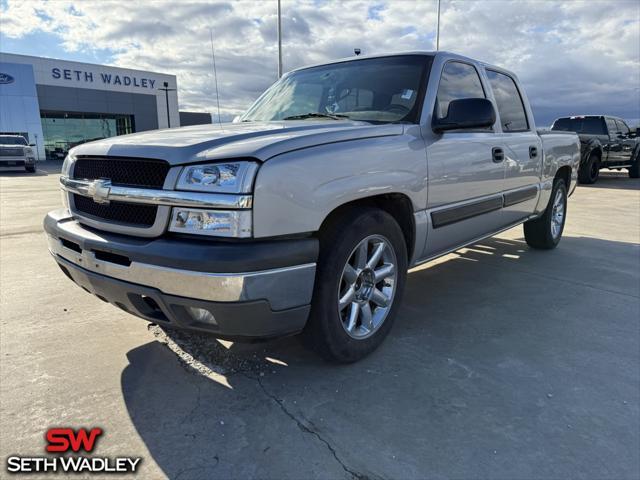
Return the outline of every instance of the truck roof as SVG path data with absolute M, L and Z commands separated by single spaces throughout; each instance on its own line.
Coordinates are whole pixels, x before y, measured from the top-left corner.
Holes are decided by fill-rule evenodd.
M 475 63 L 484 67 L 501 71 L 515 77 L 514 73 L 504 68 L 462 55 L 452 52 L 442 50 L 438 51 L 413 50 L 411 51 L 402 51 L 368 55 L 351 56 L 325 62 L 308 65 L 291 70 L 291 72 L 324 65 L 369 59 L 408 55 L 418 55 L 438 57 L 447 57 L 447 59 L 456 59 L 472 63 Z

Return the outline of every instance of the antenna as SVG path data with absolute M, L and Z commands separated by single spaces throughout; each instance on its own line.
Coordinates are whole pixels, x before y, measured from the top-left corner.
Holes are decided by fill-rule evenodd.
M 283 72 L 282 49 L 282 35 L 281 12 L 281 0 L 277 0 L 277 27 L 278 49 L 278 78 L 282 77 Z
M 216 68 L 215 55 L 213 39 L 213 31 L 210 27 L 210 38 L 211 46 L 212 60 L 214 76 L 215 87 L 216 93 L 217 111 L 218 119 L 218 123 L 221 124 L 220 107 L 219 98 L 219 94 L 217 78 L 217 72 Z

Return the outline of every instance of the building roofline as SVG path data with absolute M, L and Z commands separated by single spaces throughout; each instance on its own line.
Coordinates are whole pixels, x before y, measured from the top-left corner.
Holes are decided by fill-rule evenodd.
M 148 70 L 144 70 L 119 66 L 115 65 L 101 64 L 89 62 L 84 62 L 73 60 L 68 60 L 60 58 L 30 55 L 0 51 L 0 60 L 4 56 L 24 57 L 31 59 L 42 59 L 50 61 L 56 61 L 81 65 L 89 65 L 94 67 L 115 68 L 136 72 L 147 73 L 177 78 L 175 74 L 171 74 Z M 6 61 L 11 59 L 7 59 Z

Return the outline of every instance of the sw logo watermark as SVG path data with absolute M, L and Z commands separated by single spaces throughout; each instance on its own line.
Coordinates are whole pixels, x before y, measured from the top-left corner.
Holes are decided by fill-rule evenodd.
M 8 473 L 98 473 L 136 473 L 141 461 L 141 457 L 119 457 L 111 458 L 80 455 L 58 456 L 30 456 L 28 457 L 15 455 L 7 457 L 7 464 L 6 468 Z M 90 429 L 81 428 L 76 430 L 69 428 L 50 428 L 45 435 L 46 443 L 45 452 L 52 454 L 63 454 L 72 452 L 76 454 L 82 451 L 90 453 L 95 449 L 100 436 L 104 433 L 102 429 L 97 427 Z

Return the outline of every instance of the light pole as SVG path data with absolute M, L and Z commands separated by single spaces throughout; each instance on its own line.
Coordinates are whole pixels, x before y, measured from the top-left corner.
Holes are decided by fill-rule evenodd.
M 166 105 L 167 115 L 168 128 L 170 128 L 170 114 L 169 107 L 168 92 L 170 91 L 174 91 L 177 89 L 169 88 L 168 89 L 168 85 L 169 85 L 167 81 L 164 81 L 163 84 L 164 88 L 160 88 L 158 89 L 165 92 Z
M 277 0 L 277 25 L 278 47 L 278 78 L 282 77 L 283 72 L 282 49 L 282 36 L 281 13 L 281 0 Z
M 37 161 L 40 161 L 39 154 L 38 137 L 38 135 L 39 134 L 35 133 L 35 137 L 36 155 Z
M 441 0 L 438 0 L 437 7 L 437 27 L 436 46 L 436 50 L 439 50 L 440 36 L 440 20 L 441 4 Z

